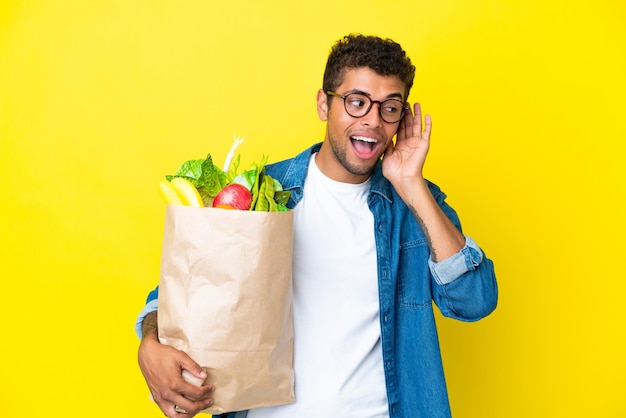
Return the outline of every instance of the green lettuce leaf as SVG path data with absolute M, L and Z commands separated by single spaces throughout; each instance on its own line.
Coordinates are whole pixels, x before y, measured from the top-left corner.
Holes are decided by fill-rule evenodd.
M 174 175 L 165 175 L 168 181 L 176 177 L 183 177 L 190 181 L 198 190 L 206 206 L 210 206 L 213 199 L 222 189 L 227 183 L 227 176 L 222 170 L 213 163 L 211 155 L 209 154 L 205 160 L 189 160 L 183 163 Z

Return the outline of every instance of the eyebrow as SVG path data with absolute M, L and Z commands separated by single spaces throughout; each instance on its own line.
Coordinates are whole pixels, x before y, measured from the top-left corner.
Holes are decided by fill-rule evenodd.
M 352 89 L 344 93 L 342 93 L 342 95 L 355 94 L 361 94 L 367 96 L 371 98 L 371 94 L 367 92 L 360 90 L 356 89 Z M 391 93 L 384 99 L 382 100 L 393 99 L 398 99 L 402 101 L 403 99 L 402 94 L 400 93 Z

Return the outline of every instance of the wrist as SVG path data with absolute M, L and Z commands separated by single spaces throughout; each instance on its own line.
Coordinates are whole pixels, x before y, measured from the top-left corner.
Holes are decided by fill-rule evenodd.
M 420 202 L 424 202 L 425 199 L 432 198 L 432 195 L 426 181 L 423 177 L 413 177 L 409 178 L 404 178 L 400 181 L 394 184 L 394 188 L 407 205 L 414 207 Z

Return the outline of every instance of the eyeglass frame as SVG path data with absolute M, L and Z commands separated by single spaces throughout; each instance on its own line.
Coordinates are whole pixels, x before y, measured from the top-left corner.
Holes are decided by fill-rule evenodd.
M 372 107 L 373 107 L 374 103 L 378 103 L 378 112 L 381 119 L 386 123 L 399 123 L 403 118 L 407 110 L 410 110 L 410 106 L 405 102 L 399 99 L 395 98 L 391 98 L 380 101 L 371 99 L 368 95 L 362 92 L 351 92 L 343 95 L 333 91 L 327 90 L 326 89 L 325 93 L 331 96 L 340 97 L 343 101 L 345 110 L 348 115 L 354 118 L 361 118 L 366 116 L 370 112 Z M 347 108 L 346 102 L 346 98 L 351 95 L 361 95 L 367 98 L 370 102 L 369 106 L 363 115 L 359 116 L 355 116 L 350 113 Z M 382 112 L 382 104 L 388 101 L 396 101 L 402 103 L 402 110 L 400 116 L 398 120 L 394 122 L 389 122 L 383 117 Z

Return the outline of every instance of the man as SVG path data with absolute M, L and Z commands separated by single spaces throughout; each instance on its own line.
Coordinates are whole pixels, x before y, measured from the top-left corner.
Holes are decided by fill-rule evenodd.
M 426 115 L 423 125 L 420 104 L 410 107 L 406 101 L 413 83 L 415 68 L 398 43 L 376 37 L 351 35 L 340 40 L 332 47 L 324 75 L 323 87 L 317 94 L 317 112 L 326 125 L 325 140 L 291 159 L 267 166 L 267 172 L 293 194 L 288 206 L 295 210 L 293 276 L 295 403 L 229 414 L 229 418 L 339 417 L 343 418 L 450 417 L 450 412 L 432 304 L 436 304 L 444 316 L 473 322 L 489 314 L 497 304 L 497 288 L 493 265 L 472 239 L 462 234 L 457 214 L 444 202 L 445 196 L 438 187 L 423 178 L 422 171 L 430 145 L 431 119 Z M 180 378 L 184 369 L 203 379 L 202 369 L 185 354 L 158 342 L 156 327 L 156 291 L 152 292 L 138 322 L 142 336 L 139 352 L 139 365 L 155 400 L 167 417 L 190 416 L 211 405 L 212 384 L 197 388 Z

